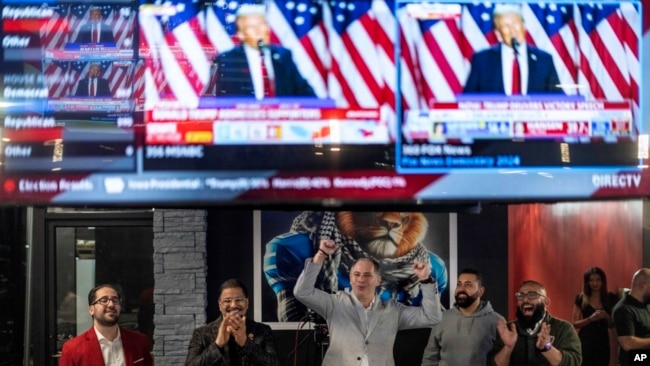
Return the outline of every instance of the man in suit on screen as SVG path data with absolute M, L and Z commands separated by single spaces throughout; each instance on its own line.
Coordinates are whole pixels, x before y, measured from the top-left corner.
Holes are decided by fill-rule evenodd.
M 497 45 L 488 49 L 478 52 L 472 57 L 470 73 L 464 88 L 464 93 L 490 93 L 510 95 L 522 95 L 544 93 L 563 93 L 553 61 L 552 56 L 548 53 L 530 45 L 526 44 L 526 33 L 520 5 L 509 4 L 505 5 L 496 5 L 493 14 L 493 24 L 501 42 Z
M 235 22 L 237 29 L 237 37 L 242 42 L 231 50 L 217 56 L 215 60 L 216 72 L 216 79 L 215 96 L 253 96 L 257 99 L 280 96 L 301 96 L 310 97 L 315 96 L 313 89 L 302 76 L 293 61 L 291 51 L 282 47 L 269 44 L 270 30 L 265 14 L 265 6 L 244 4 L 238 11 Z
M 153 362 L 147 337 L 143 334 L 120 327 L 118 323 L 124 301 L 118 289 L 114 285 L 105 284 L 93 288 L 88 294 L 89 313 L 93 320 L 93 326 L 87 331 L 64 343 L 58 366 L 114 365 L 131 365 L 152 366 Z
M 115 40 L 111 27 L 103 22 L 103 20 L 100 7 L 92 7 L 89 11 L 89 18 L 87 23 L 83 24 L 80 28 L 76 39 L 76 43 L 91 43 L 114 44 Z
M 75 96 L 80 97 L 112 97 L 109 82 L 107 79 L 101 77 L 101 64 L 90 64 L 87 77 L 79 80 L 76 91 Z

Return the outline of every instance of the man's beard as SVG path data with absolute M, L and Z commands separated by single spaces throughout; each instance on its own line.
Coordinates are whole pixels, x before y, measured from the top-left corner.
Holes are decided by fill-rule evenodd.
M 643 297 L 643 302 L 645 305 L 649 305 L 650 303 L 650 293 L 645 293 Z
M 95 319 L 97 322 L 98 323 L 103 326 L 113 326 L 117 324 L 119 320 L 119 315 L 117 315 L 117 316 L 111 319 L 112 318 L 100 317 L 96 317 Z
M 478 290 L 474 295 L 470 295 L 463 291 L 455 295 L 455 301 L 457 306 L 461 308 L 467 308 L 471 306 L 477 300 L 478 296 Z M 463 294 L 467 296 L 464 298 L 460 298 L 459 295 Z
M 520 309 L 519 307 L 517 308 L 516 315 L 520 325 L 525 329 L 530 329 L 534 328 L 537 323 L 544 317 L 545 313 L 545 305 L 540 303 L 540 304 L 535 305 L 533 313 L 531 317 L 526 317 Z

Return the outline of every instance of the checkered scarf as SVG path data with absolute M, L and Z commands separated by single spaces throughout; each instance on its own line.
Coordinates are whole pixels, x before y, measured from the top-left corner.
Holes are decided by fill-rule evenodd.
M 336 213 L 328 211 L 324 212 L 318 211 L 304 211 L 294 219 L 291 229 L 292 232 L 308 233 L 313 244 L 313 252 L 317 251 L 319 246 L 319 239 L 324 238 L 333 239 L 339 249 L 324 264 L 320 277 L 323 290 L 334 292 L 339 290 L 337 272 L 345 273 L 349 275 L 351 267 L 358 258 L 371 257 L 353 238 L 344 236 L 340 232 L 336 224 Z M 379 261 L 382 280 L 378 292 L 389 291 L 393 297 L 402 290 L 406 294 L 405 303 L 410 305 L 411 299 L 419 295 L 419 281 L 412 268 L 414 261 L 430 262 L 427 249 L 419 242 L 411 251 L 398 258 L 375 259 Z

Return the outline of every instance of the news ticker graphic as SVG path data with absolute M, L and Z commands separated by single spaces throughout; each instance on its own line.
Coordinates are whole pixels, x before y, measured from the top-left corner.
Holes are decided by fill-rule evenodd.
M 44 58 L 50 60 L 80 60 L 84 61 L 101 60 L 131 60 L 134 56 L 134 51 L 131 49 L 119 49 L 102 44 L 84 44 L 80 45 L 74 45 L 74 49 L 49 49 L 44 51 Z
M 76 112 L 130 112 L 134 110 L 133 101 L 126 99 L 115 99 L 107 97 L 67 97 L 69 98 L 55 99 L 49 99 L 47 102 L 47 110 L 57 112 L 57 111 Z
M 361 170 L 346 172 L 321 171 L 317 172 L 280 172 L 276 171 L 252 172 L 233 171 L 211 172 L 170 172 L 118 173 L 102 172 L 85 175 L 78 174 L 12 173 L 0 177 L 0 199 L 3 203 L 58 204 L 150 204 L 155 201 L 158 205 L 228 203 L 263 205 L 268 204 L 300 205 L 313 204 L 379 203 L 383 200 L 390 203 L 419 204 L 430 202 L 468 202 L 531 199 L 571 199 L 641 197 L 650 195 L 650 172 L 646 169 L 625 170 L 591 169 L 570 172 L 560 169 L 548 171 L 528 170 L 526 174 L 506 174 L 502 172 L 401 175 L 389 171 Z
M 431 103 L 431 109 L 424 111 L 408 111 L 404 120 L 403 137 L 406 141 L 421 140 L 438 141 L 442 139 L 477 139 L 527 138 L 538 139 L 587 138 L 628 137 L 634 134 L 631 102 L 581 101 L 545 100 L 539 101 L 531 100 L 529 101 L 494 101 L 438 102 Z
M 380 111 L 376 109 L 296 108 L 265 108 L 261 109 L 241 108 L 226 108 L 222 109 L 156 109 L 145 112 L 146 144 L 187 144 L 230 145 L 269 144 L 370 144 L 388 144 L 390 140 L 388 124 L 382 120 Z
M 639 145 L 633 119 L 632 107 L 629 101 L 622 102 L 536 99 L 532 98 L 525 100 L 498 100 L 443 102 L 433 102 L 429 111 L 407 111 L 402 128 L 400 143 L 397 149 L 397 167 L 401 173 L 443 172 L 450 169 L 540 167 L 591 167 L 595 166 L 634 167 L 640 165 Z

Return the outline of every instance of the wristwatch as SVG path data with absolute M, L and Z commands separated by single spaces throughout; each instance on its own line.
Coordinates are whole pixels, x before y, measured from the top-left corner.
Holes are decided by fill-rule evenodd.
M 547 351 L 551 350 L 552 346 L 551 342 L 547 342 L 549 343 L 546 343 L 543 349 L 538 349 L 539 351 L 543 353 L 543 352 L 547 352 Z

